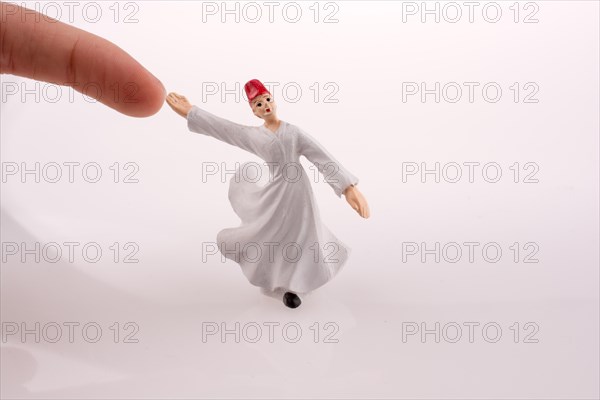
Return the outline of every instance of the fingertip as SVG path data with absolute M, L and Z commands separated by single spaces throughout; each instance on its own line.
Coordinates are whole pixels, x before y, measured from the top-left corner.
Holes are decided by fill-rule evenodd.
M 121 101 L 116 99 L 108 98 L 103 103 L 126 115 L 140 118 L 152 116 L 158 112 L 163 106 L 165 102 L 167 92 L 162 82 L 131 57 L 127 62 L 137 64 L 121 71 L 115 71 L 115 81 L 123 83 L 123 88 L 121 91 Z
M 150 79 L 143 90 L 145 91 L 142 96 L 142 100 L 138 105 L 138 109 L 134 108 L 132 113 L 127 115 L 138 117 L 149 117 L 161 110 L 165 102 L 166 96 L 166 90 L 163 84 L 155 77 L 153 83 Z

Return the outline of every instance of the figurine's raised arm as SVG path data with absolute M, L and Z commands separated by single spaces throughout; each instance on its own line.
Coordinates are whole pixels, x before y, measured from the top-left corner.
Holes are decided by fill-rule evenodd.
M 338 197 L 344 194 L 347 201 L 362 217 L 368 218 L 370 214 L 369 208 L 365 198 L 360 192 L 356 186 L 360 180 L 355 176 L 334 158 L 319 142 L 306 132 L 299 128 L 298 143 L 298 151 L 317 167 L 327 183 L 331 186 Z
M 250 152 L 256 154 L 255 143 L 252 142 L 249 131 L 250 127 L 235 123 L 226 119 L 217 116 L 192 104 L 183 96 L 171 92 L 167 97 L 167 102 L 176 113 L 186 118 L 188 125 L 188 129 L 193 132 L 211 136 L 217 139 Z

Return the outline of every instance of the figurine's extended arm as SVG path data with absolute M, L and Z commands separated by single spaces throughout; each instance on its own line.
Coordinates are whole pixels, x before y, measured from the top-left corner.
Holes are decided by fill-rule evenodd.
M 193 132 L 211 136 L 217 139 L 250 152 L 256 154 L 255 144 L 252 142 L 248 127 L 217 116 L 191 104 L 185 97 L 171 92 L 167 97 L 167 102 L 175 112 L 184 117 L 188 123 L 188 129 Z
M 304 156 L 317 167 L 320 172 L 324 177 L 326 182 L 331 186 L 339 198 L 343 193 L 347 201 L 363 218 L 368 218 L 370 214 L 369 208 L 365 198 L 356 186 L 360 180 L 355 176 L 342 165 L 315 139 L 307 133 L 300 129 L 298 142 L 299 148 L 299 153 Z
M 219 117 L 194 105 L 187 115 L 188 129 L 193 132 L 211 136 L 217 139 L 250 152 L 256 154 L 255 143 L 253 143 L 250 127 L 235 123 L 226 119 Z

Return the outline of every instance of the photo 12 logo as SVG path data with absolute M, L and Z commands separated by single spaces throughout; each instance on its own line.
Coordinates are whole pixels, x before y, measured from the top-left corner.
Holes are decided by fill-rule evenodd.
M 459 162 L 455 161 L 445 162 L 443 164 L 439 162 L 423 162 L 405 161 L 401 163 L 401 169 L 402 183 L 408 183 L 410 180 L 414 182 L 418 179 L 421 183 L 446 183 L 455 184 L 460 182 L 472 184 L 478 182 L 493 183 L 499 183 L 502 179 L 509 180 L 513 183 L 539 183 L 537 175 L 540 170 L 540 166 L 534 162 L 514 162 L 509 165 L 503 165 L 494 161 L 483 162 L 477 161 L 465 161 Z
M 1 164 L 2 183 L 48 183 L 52 184 L 61 183 L 73 183 L 82 182 L 95 184 L 103 180 L 115 183 L 139 183 L 139 179 L 136 176 L 140 169 L 139 165 L 134 162 L 124 162 L 126 163 L 115 162 L 109 165 L 105 165 L 92 161 L 87 162 L 71 161 L 66 161 L 58 162 L 52 161 L 43 163 L 37 162 L 20 162 L 6 161 Z
M 322 164 L 317 162 L 309 164 L 307 173 L 301 163 L 293 161 L 280 162 L 274 161 L 268 161 L 260 162 L 250 161 L 242 163 L 236 161 L 232 166 L 225 162 L 207 161 L 203 161 L 201 165 L 201 175 L 202 183 L 207 183 L 211 178 L 221 183 L 227 183 L 231 179 L 237 183 L 242 182 L 257 183 L 264 180 L 270 183 L 274 181 L 275 176 L 279 177 L 288 183 L 299 183 L 305 173 L 313 183 L 320 183 L 322 180 L 331 184 L 338 183 L 337 175 L 340 170 L 340 166 L 335 162 L 331 161 Z
M 323 2 L 319 1 L 309 2 L 283 2 L 275 1 L 255 2 L 223 1 L 219 2 L 205 1 L 202 4 L 202 23 L 214 22 L 225 23 L 248 23 L 253 24 L 262 22 L 267 23 L 282 22 L 294 24 L 303 21 L 332 24 L 339 22 L 338 15 L 341 6 L 336 2 Z
M 541 87 L 535 82 L 513 82 L 505 84 L 493 81 L 483 82 L 470 81 L 460 83 L 452 81 L 450 82 L 436 82 L 402 82 L 401 98 L 403 103 L 415 102 L 426 103 L 478 103 L 482 102 L 487 103 L 499 103 L 503 98 L 514 103 L 536 104 L 540 102 L 538 95 Z
M 500 262 L 507 253 L 511 258 L 513 263 L 537 264 L 541 261 L 536 257 L 539 252 L 540 246 L 535 242 L 530 241 L 525 243 L 515 242 L 503 245 L 497 242 L 492 241 L 483 243 L 474 241 L 468 241 L 460 243 L 455 241 L 445 242 L 435 242 L 431 243 L 423 242 L 408 242 L 406 241 L 401 243 L 402 263 L 426 263 L 430 261 L 437 263 L 448 263 L 453 264 L 465 261 L 471 264 L 476 263 L 482 263 L 494 264 Z
M 94 241 L 86 242 L 69 241 L 60 243 L 56 242 L 36 242 L 32 243 L 22 242 L 3 241 L 1 244 L 2 248 L 2 263 L 5 264 L 9 262 L 16 263 L 37 263 L 35 264 L 44 263 L 54 264 L 58 262 L 93 264 L 103 261 L 110 260 L 114 263 L 138 263 L 141 261 L 137 257 L 140 247 L 138 243 L 132 241 L 124 243 L 116 242 L 104 245 Z
M 134 82 L 121 83 L 117 82 L 104 84 L 92 81 L 83 83 L 72 81 L 65 82 L 63 86 L 55 84 L 36 81 L 6 81 L 5 78 L 0 82 L 2 103 L 14 102 L 18 101 L 22 103 L 34 102 L 37 103 L 74 103 L 81 99 L 88 103 L 95 103 L 104 98 L 110 99 L 111 102 L 118 103 L 138 103 L 139 85 Z
M 2 12 L 2 17 L 1 22 L 4 23 L 9 17 L 12 18 L 19 15 L 21 22 L 32 21 L 38 23 L 42 21 L 53 23 L 60 21 L 72 24 L 78 22 L 92 24 L 105 20 L 111 21 L 115 23 L 126 23 L 130 24 L 139 22 L 138 18 L 140 9 L 139 3 L 130 1 L 125 2 L 115 1 L 109 2 L 102 1 L 98 2 L 92 1 L 81 2 L 77 1 L 66 1 L 62 2 L 50 1 L 23 3 L 18 3 L 1 2 Z
M 205 264 L 208 260 L 209 256 L 219 255 L 221 263 L 225 263 L 228 257 L 238 263 L 243 261 L 249 263 L 261 263 L 266 262 L 271 263 L 281 256 L 287 263 L 296 263 L 303 259 L 309 259 L 316 263 L 322 262 L 332 264 L 340 263 L 342 260 L 335 256 L 340 254 L 340 248 L 337 242 L 332 242 L 304 244 L 305 248 L 296 242 L 250 242 L 242 244 L 238 242 L 228 243 L 222 241 L 221 243 L 213 242 L 202 242 L 202 259 Z
M 519 23 L 534 24 L 539 23 L 538 14 L 540 8 L 537 2 L 505 1 L 495 2 L 463 1 L 465 2 L 448 1 L 444 2 L 434 1 L 422 1 L 418 2 L 408 1 L 401 2 L 402 10 L 402 23 L 450 23 L 448 24 L 484 22 L 491 24 L 495 24 L 503 20 L 508 20 L 516 24 Z
M 2 323 L 2 343 L 7 343 L 11 341 L 18 341 L 22 343 L 62 343 L 66 342 L 71 343 L 81 342 L 90 343 L 99 343 L 104 337 L 104 341 L 112 339 L 112 343 L 139 343 L 139 339 L 135 336 L 139 333 L 139 327 L 137 323 L 133 322 L 120 323 L 116 322 L 104 325 L 95 321 L 79 322 L 68 321 L 60 322 L 51 321 L 42 323 L 38 322 L 29 323 L 23 322 L 6 321 Z M 106 332 L 110 332 L 107 336 Z
M 459 323 L 454 321 L 441 323 L 437 321 L 432 324 L 427 322 L 402 322 L 402 343 L 407 343 L 411 340 L 418 340 L 422 343 L 435 342 L 454 343 L 463 342 L 474 343 L 477 341 L 483 341 L 487 343 L 497 343 L 501 341 L 505 332 L 508 331 L 512 333 L 509 338 L 504 337 L 505 341 L 512 339 L 512 343 L 539 343 L 539 339 L 536 336 L 540 329 L 539 325 L 535 322 L 527 322 L 522 324 L 516 321 L 509 326 L 502 327 L 502 324 L 494 321 L 484 322 L 465 322 Z
M 330 321 L 322 323 L 318 322 L 314 322 L 309 326 L 304 326 L 299 323 L 292 321 L 282 324 L 279 322 L 268 321 L 259 323 L 254 321 L 244 322 L 223 322 L 219 323 L 210 321 L 211 322 L 202 322 L 202 343 L 215 342 L 225 343 L 229 342 L 240 343 L 253 343 L 264 342 L 273 343 L 278 342 L 293 343 L 297 343 L 302 340 L 317 343 L 339 343 L 339 339 L 336 336 L 340 329 L 338 324 Z
M 262 83 L 276 101 L 282 101 L 288 103 L 297 103 L 304 99 L 304 100 L 316 103 L 339 103 L 339 99 L 337 96 L 340 90 L 338 83 L 333 81 L 321 82 L 316 81 L 305 84 L 293 81 L 282 82 L 270 81 L 266 81 Z M 247 103 L 248 101 L 242 82 L 202 82 L 202 102 L 205 103 L 210 100 L 217 100 L 223 103 L 231 102 L 240 103 Z

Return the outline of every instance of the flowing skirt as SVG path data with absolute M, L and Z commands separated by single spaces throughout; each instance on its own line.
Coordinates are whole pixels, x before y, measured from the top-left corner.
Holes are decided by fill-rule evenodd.
M 239 264 L 244 274 L 252 284 L 270 292 L 287 291 L 298 293 L 308 293 L 329 281 L 342 269 L 348 259 L 351 249 L 338 239 L 321 221 L 318 207 L 315 201 L 310 181 L 303 167 L 299 180 L 288 179 L 282 174 L 272 175 L 266 185 L 252 180 L 242 174 L 248 162 L 237 168 L 235 176 L 230 179 L 228 196 L 233 209 L 242 221 L 238 227 L 222 229 L 217 236 L 217 242 L 221 253 L 227 258 Z

